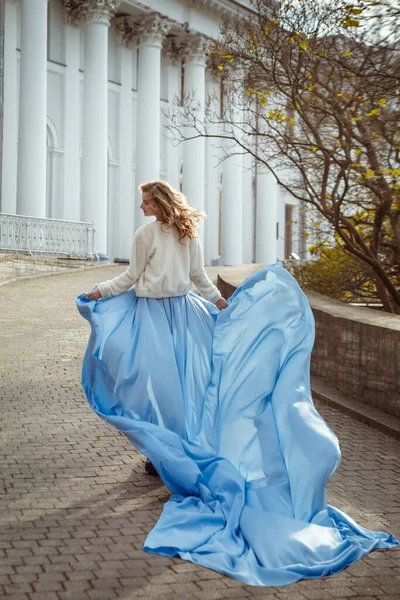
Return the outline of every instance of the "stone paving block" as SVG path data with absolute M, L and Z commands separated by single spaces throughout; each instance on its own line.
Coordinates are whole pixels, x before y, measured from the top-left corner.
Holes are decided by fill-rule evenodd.
M 171 571 L 172 572 L 165 572 L 165 569 L 164 572 L 159 574 L 153 575 L 150 571 L 150 574 L 148 574 L 147 578 L 150 584 L 156 584 L 154 585 L 165 584 L 171 584 L 176 583 L 176 578 L 175 574 Z
M 29 595 L 29 599 L 32 600 L 58 600 L 59 596 L 58 597 L 58 593 L 52 592 L 31 592 Z M 8 598 L 7 596 L 7 600 L 9 600 Z M 78 600 L 78 598 L 75 599 Z
M 196 598 L 196 600 L 223 600 L 224 596 L 223 595 L 222 590 L 213 591 L 207 590 L 203 590 L 205 591 L 200 591 L 196 593 L 191 597 Z
M 303 591 L 304 595 L 307 600 L 331 600 L 332 598 L 332 593 L 329 591 L 324 590 L 320 589 L 321 590 L 305 590 Z M 346 593 L 345 596 L 342 596 L 339 594 L 336 595 L 340 597 L 344 597 L 355 595 L 357 594 L 352 593 L 352 590 L 346 589 Z
M 16 569 L 14 566 L 4 566 L 0 565 L 0 576 L 11 574 L 15 573 Z
M 214 571 L 208 569 L 202 568 L 201 569 L 198 574 L 199 574 L 199 579 L 202 580 L 215 580 L 220 578 L 220 574 Z M 235 586 L 240 585 L 240 586 L 244 585 L 235 580 L 225 577 L 224 576 L 224 580 L 227 586 Z
M 22 582 L 24 583 L 21 583 L 11 584 L 3 586 L 5 593 L 5 597 L 6 597 L 10 594 L 21 594 L 19 595 L 27 594 L 33 590 L 31 589 L 33 589 L 29 583 Z
M 374 596 L 370 596 L 360 595 L 362 596 L 357 596 L 353 599 L 356 600 L 376 600 L 378 599 Z
M 222 594 L 224 598 L 234 598 L 238 599 L 247 598 L 251 597 L 251 593 L 241 588 L 228 588 L 230 589 L 226 589 L 222 590 Z
M 113 598 L 117 598 L 117 596 L 116 591 L 111 590 L 107 589 L 108 590 L 89 590 L 87 593 L 88 598 L 92 599 L 93 600 L 112 600 Z
M 214 580 L 207 580 L 199 581 L 197 582 L 197 586 L 202 590 L 210 590 L 223 589 L 227 589 L 227 587 L 226 582 L 222 579 L 218 579 Z
M 363 595 L 367 594 L 374 595 L 380 588 L 374 587 L 370 584 L 362 585 L 358 585 L 357 583 L 351 582 L 351 587 L 344 587 L 340 586 L 336 587 L 330 586 L 329 591 L 331 597 L 336 598 L 343 598 L 356 596 L 362 593 Z
M 15 285 L 2 287 L 2 309 L 0 313 L 0 338 L 8 341 L 0 346 L 0 425 L 7 453 L 0 456 L 0 551 L 0 595 L 7 600 L 132 600 L 136 598 L 148 600 L 222 600 L 226 598 L 262 598 L 266 600 L 318 600 L 347 598 L 357 600 L 397 600 L 400 596 L 400 550 L 374 552 L 336 576 L 299 582 L 290 586 L 263 588 L 245 585 L 215 572 L 182 560 L 143 553 L 143 541 L 160 514 L 169 492 L 159 479 L 150 477 L 144 471 L 144 459 L 130 444 L 127 438 L 99 419 L 89 408 L 80 384 L 82 360 L 90 329 L 75 309 L 75 296 L 97 283 L 97 277 L 111 278 L 122 268 L 110 266 L 95 272 L 81 272 L 50 278 L 22 281 Z M 343 461 L 328 485 L 328 502 L 345 511 L 362 525 L 400 535 L 400 466 L 398 441 L 351 418 L 332 407 L 316 402 L 318 409 L 339 438 Z
M 78 595 L 81 594 L 93 588 L 91 580 L 86 580 L 74 581 L 70 580 L 66 582 L 62 585 L 63 591 L 76 594 Z
M 125 562 L 121 562 L 121 568 L 118 569 L 118 572 L 121 577 L 125 578 L 125 577 L 129 578 L 136 577 L 145 577 L 149 575 L 150 573 L 154 573 L 154 571 L 149 571 L 149 569 L 145 569 L 142 567 L 130 566 L 132 567 L 125 567 Z
M 55 592 L 64 589 L 60 582 L 49 581 L 45 581 L 43 582 L 33 582 L 32 585 L 33 589 L 37 592 Z
M 162 584 L 160 585 L 150 585 L 148 582 L 147 586 L 139 587 L 135 590 L 133 590 L 129 593 L 134 597 L 147 597 L 145 598 L 157 597 L 158 600 L 165 595 L 175 593 L 171 585 Z
M 133 577 L 123 577 L 118 580 L 120 588 L 122 588 L 126 590 L 132 590 L 137 588 L 141 588 L 148 585 L 148 581 L 145 577 L 135 576 Z
M 257 598 L 257 600 L 263 599 L 264 600 L 276 600 L 277 596 L 270 591 L 269 592 L 268 588 L 262 587 L 251 587 L 250 589 L 246 590 L 250 594 L 249 598 Z

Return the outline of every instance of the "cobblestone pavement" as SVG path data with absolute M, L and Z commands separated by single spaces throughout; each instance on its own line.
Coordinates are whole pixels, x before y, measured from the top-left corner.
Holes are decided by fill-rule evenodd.
M 0 535 L 0 596 L 12 600 L 100 600 L 140 598 L 166 600 L 178 598 L 200 600 L 258 597 L 273 600 L 316 600 L 346 598 L 390 600 L 400 599 L 400 553 L 396 550 L 376 551 L 336 576 L 303 582 L 280 588 L 246 586 L 214 572 L 183 561 L 143 553 L 142 546 L 146 535 L 157 519 L 169 494 L 159 479 L 144 474 L 144 458 L 135 451 L 126 438 L 96 417 L 87 404 L 81 390 L 80 368 L 90 328 L 75 309 L 74 296 L 91 288 L 94 283 L 119 273 L 120 267 L 106 267 L 95 272 L 82 272 L 20 282 L 0 289 L 1 478 Z M 328 501 L 348 513 L 364 526 L 400 535 L 399 460 L 399 442 L 330 408 L 319 406 L 321 412 L 340 439 L 343 455 L 341 467 L 328 486 Z

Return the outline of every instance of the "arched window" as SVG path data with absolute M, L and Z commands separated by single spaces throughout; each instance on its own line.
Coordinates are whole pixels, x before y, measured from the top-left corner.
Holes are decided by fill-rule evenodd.
M 63 209 L 62 205 L 63 201 L 62 192 L 62 172 L 63 150 L 61 147 L 57 130 L 52 120 L 47 117 L 47 140 L 46 183 L 46 218 L 63 218 Z
M 181 105 L 183 105 L 185 96 L 185 61 L 183 57 L 181 65 L 181 82 L 180 80 L 181 87 L 180 91 L 181 101 Z
M 220 86 L 220 116 L 223 117 L 225 108 L 225 88 L 224 81 L 221 81 Z
M 114 151 L 110 137 L 108 137 L 107 154 L 108 154 L 107 191 L 107 251 L 108 257 L 112 260 L 119 255 L 119 223 L 120 215 L 118 179 L 119 167 L 119 162 L 116 157 Z
M 290 204 L 285 204 L 285 235 L 284 239 L 285 249 L 285 257 L 286 259 L 290 258 L 293 251 L 293 206 Z
M 52 217 L 53 210 L 52 209 L 52 189 L 53 167 L 54 143 L 50 128 L 47 125 L 47 152 L 46 175 L 46 217 Z
M 179 174 L 179 191 L 182 192 L 183 190 L 183 163 L 181 163 Z

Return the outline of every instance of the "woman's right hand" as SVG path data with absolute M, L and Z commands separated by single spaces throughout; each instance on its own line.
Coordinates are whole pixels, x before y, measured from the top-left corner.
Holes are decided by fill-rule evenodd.
M 220 309 L 218 310 L 222 310 L 225 308 L 229 306 L 229 305 L 226 300 L 222 297 L 214 304 Z
M 90 300 L 95 301 L 101 298 L 102 297 L 98 287 L 90 292 L 83 295 L 82 298 L 87 298 Z

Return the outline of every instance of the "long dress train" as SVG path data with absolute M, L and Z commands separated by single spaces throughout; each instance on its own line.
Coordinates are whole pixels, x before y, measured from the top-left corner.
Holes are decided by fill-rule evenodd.
M 314 321 L 307 299 L 294 279 L 278 263 L 259 270 L 243 283 L 229 301 L 229 307 L 220 313 L 215 306 L 192 293 L 185 296 L 163 299 L 137 298 L 134 288 L 119 296 L 90 303 L 78 296 L 77 305 L 82 316 L 89 321 L 92 331 L 84 360 L 82 378 L 84 391 L 91 407 L 102 418 L 127 435 L 133 445 L 149 458 L 172 493 L 158 522 L 146 539 L 144 550 L 171 556 L 175 555 L 226 574 L 245 583 L 255 585 L 284 585 L 303 579 L 337 573 L 372 550 L 397 546 L 399 542 L 394 536 L 365 529 L 343 512 L 326 503 L 326 484 L 340 463 L 339 441 L 314 407 L 310 393 L 309 366 L 314 337 Z

